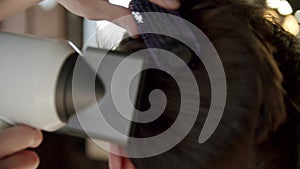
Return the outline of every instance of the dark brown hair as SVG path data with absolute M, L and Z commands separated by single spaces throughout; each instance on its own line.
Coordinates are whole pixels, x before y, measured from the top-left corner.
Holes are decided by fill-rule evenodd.
M 225 70 L 227 82 L 227 101 L 223 117 L 216 131 L 208 141 L 202 144 L 198 144 L 198 138 L 210 107 L 210 84 L 207 73 L 201 62 L 197 62 L 193 72 L 197 80 L 201 95 L 201 104 L 197 121 L 187 137 L 172 149 L 163 154 L 152 157 L 132 160 L 137 169 L 251 169 L 296 169 L 298 164 L 299 123 L 300 87 L 300 53 L 299 44 L 296 38 L 282 29 L 279 25 L 263 18 L 265 6 L 249 4 L 245 1 L 229 0 L 184 0 L 179 10 L 182 16 L 194 24 L 206 34 L 218 52 Z M 139 109 L 147 109 L 149 105 L 147 100 L 149 92 L 156 88 L 162 89 L 167 96 L 168 102 L 165 112 L 160 118 L 148 124 L 135 123 L 133 133 L 134 137 L 146 137 L 155 135 L 162 132 L 169 127 L 177 116 L 180 103 L 180 94 L 177 86 L 172 77 L 163 72 L 156 70 L 148 70 L 146 73 L 145 88 Z M 119 50 L 132 52 L 146 47 L 139 40 L 127 39 L 121 43 Z M 202 44 L 204 49 L 206 44 Z

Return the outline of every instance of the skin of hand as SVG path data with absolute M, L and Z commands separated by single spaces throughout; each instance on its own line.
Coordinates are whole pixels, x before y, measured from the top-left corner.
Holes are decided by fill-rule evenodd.
M 77 15 L 87 18 L 91 20 L 104 20 L 113 21 L 124 16 L 130 15 L 131 13 L 129 9 L 120 6 L 114 5 L 110 3 L 106 0 L 58 0 L 58 2 L 71 12 Z M 138 34 L 138 33 L 135 22 L 132 16 L 125 20 L 117 20 L 115 23 L 128 30 L 129 34 L 132 35 Z M 176 9 L 180 7 L 180 5 L 179 0 L 150 0 L 151 2 L 161 6 L 162 7 L 169 9 Z
M 149 1 L 162 7 L 166 9 L 175 10 L 179 8 L 180 6 L 180 0 L 149 0 Z
M 36 169 L 39 164 L 39 158 L 36 153 L 25 149 L 30 148 L 35 148 L 41 144 L 43 137 L 41 131 L 34 129 L 30 127 L 19 125 L 21 126 L 16 126 L 1 130 L 0 133 L 0 169 Z
M 87 18 L 91 20 L 104 20 L 113 21 L 124 16 L 130 15 L 129 9 L 109 3 L 107 0 L 58 0 L 58 2 L 71 12 L 77 15 Z M 0 21 L 9 16 L 13 14 L 35 5 L 43 0 L 0 0 Z M 126 17 L 129 19 L 123 20 L 117 20 L 115 23 L 128 30 L 130 35 L 134 35 L 138 34 L 135 22 L 133 17 Z M 176 9 L 180 7 L 180 3 L 179 0 L 150 0 L 151 2 L 156 4 L 167 9 Z

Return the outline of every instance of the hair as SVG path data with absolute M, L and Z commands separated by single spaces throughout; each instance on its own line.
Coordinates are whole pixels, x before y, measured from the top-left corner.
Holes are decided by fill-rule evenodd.
M 153 157 L 136 159 L 131 159 L 137 169 L 155 169 L 159 168 L 168 169 L 215 169 L 219 168 L 226 169 L 281 169 L 285 168 L 294 169 L 298 168 L 299 121 L 300 89 L 300 49 L 298 41 L 294 36 L 283 30 L 283 28 L 274 22 L 267 20 L 264 16 L 265 6 L 252 4 L 245 1 L 227 0 L 184 0 L 179 10 L 180 14 L 203 31 L 213 44 L 221 59 L 225 70 L 227 82 L 227 101 L 222 119 L 217 129 L 210 139 L 201 145 L 197 141 L 210 107 L 211 91 L 208 75 L 202 63 L 197 62 L 192 70 L 197 80 L 201 96 L 201 103 L 197 120 L 189 134 L 177 145 L 165 153 Z M 146 70 L 145 84 L 139 109 L 144 110 L 148 108 L 149 104 L 147 100 L 149 92 L 154 89 L 159 88 L 163 90 L 167 96 L 168 101 L 165 111 L 161 117 L 154 121 L 146 124 L 134 123 L 133 130 L 133 137 L 148 137 L 161 133 L 172 125 L 177 116 L 180 104 L 180 94 L 176 82 L 167 74 L 160 70 Z M 122 41 L 118 49 L 123 52 L 130 53 L 146 47 L 141 40 L 129 39 Z M 185 52 L 181 55 L 191 55 Z M 205 49 L 205 43 L 202 47 Z

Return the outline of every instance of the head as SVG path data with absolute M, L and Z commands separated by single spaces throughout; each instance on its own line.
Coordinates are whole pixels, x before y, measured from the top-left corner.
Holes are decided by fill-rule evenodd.
M 297 65 L 300 61 L 300 53 L 297 40 L 291 35 L 286 32 L 279 26 L 263 18 L 263 6 L 256 7 L 241 1 L 212 0 L 214 1 L 183 1 L 182 6 L 179 10 L 182 16 L 194 24 L 206 34 L 218 52 L 225 70 L 227 82 L 227 99 L 224 113 L 221 122 L 212 137 L 204 143 L 199 144 L 198 139 L 210 108 L 211 94 L 210 80 L 204 65 L 200 62 L 193 60 L 194 64 L 190 67 L 197 81 L 201 101 L 197 119 L 192 129 L 182 141 L 170 150 L 162 154 L 146 158 L 121 158 L 113 156 L 113 167 L 123 168 L 152 169 L 160 168 L 167 169 L 181 168 L 200 169 L 220 168 L 225 169 L 238 169 L 242 168 L 257 169 L 269 169 L 296 168 L 298 164 L 298 145 L 299 139 L 297 135 L 299 111 L 296 106 L 300 104 L 298 88 L 300 84 L 299 71 Z M 141 95 L 140 103 L 136 108 L 140 110 L 147 110 L 149 106 L 148 96 L 151 91 L 158 88 L 164 91 L 168 100 L 167 105 L 162 115 L 154 121 L 146 124 L 138 123 L 133 123 L 132 132 L 132 137 L 150 137 L 162 133 L 172 125 L 178 114 L 180 106 L 180 92 L 176 83 L 172 77 L 163 71 L 151 69 L 146 71 L 144 89 Z M 142 40 L 127 38 L 121 42 L 117 50 L 128 54 L 146 48 Z M 193 54 L 183 47 L 181 52 L 177 53 L 182 58 Z M 203 44 L 203 55 L 205 55 L 205 44 Z

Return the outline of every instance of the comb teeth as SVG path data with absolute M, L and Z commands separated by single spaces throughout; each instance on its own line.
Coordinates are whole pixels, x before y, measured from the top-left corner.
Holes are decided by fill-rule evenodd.
M 165 36 L 151 33 L 141 34 L 141 38 L 142 38 L 146 46 L 149 48 L 152 58 L 157 66 L 169 73 L 173 74 L 175 72 L 171 68 L 170 63 L 165 63 L 162 58 L 158 58 L 154 52 L 151 52 L 151 48 L 157 48 L 169 51 L 177 54 L 179 54 L 173 51 L 183 48 L 183 44 L 171 37 L 178 37 L 186 39 L 193 42 L 194 45 L 196 45 L 196 49 L 200 51 L 200 46 L 197 41 L 193 33 L 188 26 L 181 21 L 180 23 L 176 18 L 181 16 L 178 11 L 171 10 L 167 10 L 156 5 L 147 0 L 131 0 L 129 7 L 137 23 L 138 28 L 141 33 L 143 30 L 147 30 L 151 32 L 157 32 L 157 28 L 163 28 L 165 33 L 167 31 L 170 37 Z M 146 17 L 142 14 L 146 12 L 156 12 L 160 13 L 171 14 L 172 15 L 159 15 L 159 17 L 151 15 L 151 17 Z M 172 16 L 178 16 L 176 17 L 170 17 Z

